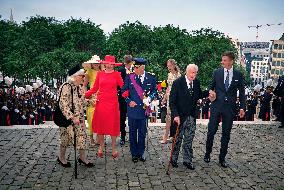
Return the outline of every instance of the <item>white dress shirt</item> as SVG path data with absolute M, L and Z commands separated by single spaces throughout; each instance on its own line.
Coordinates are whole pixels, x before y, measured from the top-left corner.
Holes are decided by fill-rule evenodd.
M 190 89 L 192 87 L 193 89 L 193 81 L 190 81 L 187 77 L 186 75 L 185 77 L 188 89 Z M 191 82 L 191 87 L 190 85 Z
M 145 71 L 140 77 L 141 83 L 143 84 L 144 83 L 145 75 Z

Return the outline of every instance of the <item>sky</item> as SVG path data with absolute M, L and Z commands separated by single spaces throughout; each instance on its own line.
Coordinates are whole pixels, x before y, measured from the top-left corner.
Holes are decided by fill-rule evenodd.
M 0 14 L 3 19 L 9 19 L 10 15 L 10 8 L 13 12 L 14 20 L 18 23 L 28 20 L 29 16 L 42 15 L 40 16 L 54 17 L 58 20 L 67 20 L 72 17 L 75 18 L 81 18 L 85 20 L 89 18 L 96 24 L 100 24 L 102 29 L 108 34 L 115 28 L 127 21 L 134 22 L 137 20 L 144 24 L 152 26 L 163 26 L 170 24 L 189 31 L 207 27 L 220 31 L 240 41 L 256 41 L 256 28 L 249 29 L 248 26 L 263 25 L 259 29 L 259 36 L 258 41 L 267 41 L 279 39 L 284 32 L 284 0 L 204 0 L 44 0 L 0 0 Z M 282 22 L 282 25 L 273 25 L 269 27 L 265 24 L 277 24 Z

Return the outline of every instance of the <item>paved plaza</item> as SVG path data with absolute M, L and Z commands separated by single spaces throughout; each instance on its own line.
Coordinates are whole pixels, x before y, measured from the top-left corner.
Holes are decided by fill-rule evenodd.
M 128 141 L 125 146 L 119 148 L 120 156 L 118 160 L 114 160 L 111 156 L 110 139 L 107 137 L 107 152 L 104 158 L 96 158 L 97 146 L 91 146 L 88 150 L 88 157 L 96 165 L 92 168 L 88 168 L 79 165 L 78 170 L 79 174 L 78 179 L 74 179 L 73 175 L 74 157 L 73 147 L 68 148 L 68 160 L 72 163 L 72 168 L 63 168 L 56 162 L 58 149 L 59 130 L 53 124 L 34 127 L 29 126 L 9 127 L 0 127 L 0 189 L 95 189 L 99 190 L 104 189 L 117 189 L 121 190 L 132 189 L 153 189 L 157 190 L 170 189 L 284 189 L 284 129 L 278 129 L 278 123 L 270 122 L 236 122 L 232 131 L 229 152 L 227 157 L 230 167 L 226 169 L 222 168 L 218 165 L 218 155 L 220 144 L 220 129 L 216 136 L 211 162 L 208 164 L 203 162 L 203 158 L 205 149 L 206 129 L 206 121 L 199 121 L 194 142 L 194 162 L 196 166 L 196 170 L 192 171 L 185 168 L 182 164 L 182 156 L 179 160 L 179 167 L 172 169 L 170 175 L 166 175 L 166 169 L 169 157 L 171 144 L 163 145 L 160 142 L 164 127 L 162 124 L 156 124 L 149 126 L 149 139 L 147 157 L 146 163 L 139 162 L 135 164 L 131 160 Z

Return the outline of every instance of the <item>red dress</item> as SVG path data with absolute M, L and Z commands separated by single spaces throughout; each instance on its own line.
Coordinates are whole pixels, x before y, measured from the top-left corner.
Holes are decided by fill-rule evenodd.
M 95 108 L 92 124 L 93 132 L 99 135 L 103 135 L 120 136 L 120 115 L 118 99 L 117 91 L 117 87 L 123 87 L 123 81 L 120 72 L 115 71 L 111 73 L 107 73 L 104 71 L 99 71 L 97 75 L 94 85 L 90 90 L 85 93 L 86 98 L 89 98 L 93 94 L 97 92 L 97 96 L 96 109 Z

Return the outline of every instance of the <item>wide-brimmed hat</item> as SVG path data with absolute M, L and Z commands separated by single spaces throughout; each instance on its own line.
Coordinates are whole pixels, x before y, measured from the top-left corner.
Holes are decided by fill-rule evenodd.
M 26 92 L 32 92 L 33 91 L 33 87 L 30 85 L 26 85 Z
M 99 56 L 97 55 L 93 55 L 91 59 L 83 63 L 82 64 L 83 67 L 87 67 L 91 64 L 100 64 L 100 60 L 101 61 Z
M 106 55 L 104 60 L 100 61 L 101 64 L 110 64 L 116 66 L 120 66 L 123 64 L 121 63 L 116 63 L 115 60 L 115 56 L 110 55 Z

